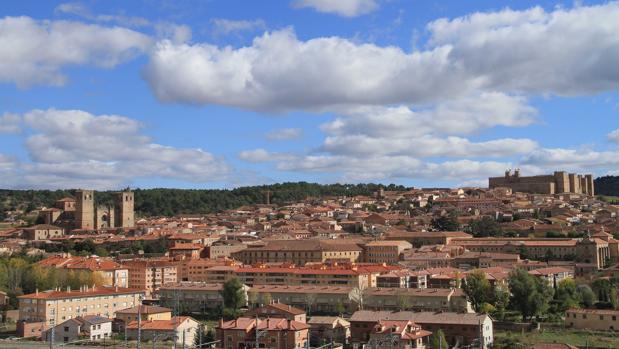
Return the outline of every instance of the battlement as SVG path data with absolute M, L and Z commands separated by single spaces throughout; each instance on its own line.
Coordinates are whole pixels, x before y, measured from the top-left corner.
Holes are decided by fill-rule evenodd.
M 521 176 L 519 169 L 514 170 L 513 175 L 511 169 L 508 169 L 503 177 L 489 177 L 489 188 L 506 187 L 510 188 L 515 192 L 520 192 L 546 194 L 569 193 L 582 194 L 592 196 L 594 195 L 594 189 L 593 178 L 591 174 L 583 175 L 561 171 L 556 171 L 551 175 Z

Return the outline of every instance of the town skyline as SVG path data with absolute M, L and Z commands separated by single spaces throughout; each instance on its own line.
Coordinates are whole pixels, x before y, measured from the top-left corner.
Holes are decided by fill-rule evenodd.
M 351 0 L 336 2 L 312 0 L 275 1 L 260 4 L 235 1 L 174 3 L 147 0 L 128 3 L 119 1 L 47 2 L 30 1 L 8 2 L 0 11 L 0 41 L 3 45 L 0 66 L 0 187 L 8 189 L 45 189 L 88 188 L 103 190 L 126 188 L 226 188 L 286 182 L 347 183 L 392 183 L 413 187 L 487 186 L 487 177 L 500 176 L 507 169 L 520 168 L 524 175 L 546 174 L 558 169 L 573 173 L 591 173 L 596 177 L 617 174 L 619 149 L 617 47 L 619 3 L 612 1 L 541 1 L 534 4 L 512 1 L 426 2 Z

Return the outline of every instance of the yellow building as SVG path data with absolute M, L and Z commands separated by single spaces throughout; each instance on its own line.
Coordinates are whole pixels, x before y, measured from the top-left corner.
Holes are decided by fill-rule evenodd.
M 365 261 L 371 263 L 378 263 L 395 264 L 400 261 L 400 255 L 406 250 L 412 249 L 412 244 L 406 241 L 400 240 L 390 240 L 392 241 L 383 240 L 381 241 L 374 241 L 370 242 L 365 245 Z
M 248 246 L 245 250 L 238 251 L 231 254 L 233 258 L 238 260 L 245 264 L 266 263 L 281 263 L 286 262 L 298 265 L 304 265 L 311 262 L 325 262 L 330 260 L 356 262 L 362 257 L 363 250 L 360 245 L 360 242 L 355 240 L 345 240 L 341 241 L 335 240 L 271 240 L 271 241 L 252 244 Z
M 120 310 L 116 312 L 116 319 L 121 320 L 124 324 L 128 324 L 132 321 L 136 321 L 139 313 L 141 321 L 164 320 L 170 320 L 172 317 L 172 310 L 168 308 L 156 306 L 143 305 L 140 305 L 129 308 Z
M 140 302 L 140 298 L 144 296 L 144 291 L 137 289 L 110 287 L 97 287 L 93 288 L 85 287 L 79 290 L 68 289 L 64 291 L 58 289 L 19 296 L 19 319 L 28 322 L 43 322 L 48 325 L 56 324 L 75 317 L 87 315 L 101 315 L 109 318 L 114 317 L 117 311 L 134 306 Z

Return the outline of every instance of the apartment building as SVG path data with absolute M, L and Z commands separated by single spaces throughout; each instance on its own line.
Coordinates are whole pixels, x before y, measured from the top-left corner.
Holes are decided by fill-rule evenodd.
M 400 260 L 401 254 L 406 250 L 412 249 L 412 244 L 403 240 L 382 240 L 378 241 L 373 241 L 366 244 L 364 253 L 365 261 L 369 263 L 374 263 L 397 264 Z
M 138 319 L 138 315 L 141 321 L 162 320 L 170 320 L 172 317 L 172 309 L 158 306 L 144 305 L 138 305 L 127 309 L 117 310 L 115 318 L 118 320 L 122 321 L 122 324 L 127 324 Z
M 53 256 L 42 260 L 36 264 L 45 267 L 56 268 L 63 272 L 80 271 L 96 274 L 96 279 L 100 280 L 102 286 L 116 286 L 125 288 L 129 287 L 128 282 L 128 270 L 124 267 L 110 258 L 104 258 L 96 256 L 85 257 L 79 256 L 73 256 L 70 254 L 66 253 Z
M 123 265 L 128 269 L 128 284 L 130 288 L 134 288 L 145 289 L 147 297 L 152 297 L 159 288 L 166 284 L 177 282 L 177 265 L 173 262 L 161 260 L 134 260 L 124 262 Z
M 340 240 L 274 240 L 251 244 L 245 249 L 231 254 L 233 258 L 240 261 L 245 264 L 266 263 L 282 263 L 287 262 L 301 266 L 311 262 L 341 261 L 356 262 L 362 258 L 363 248 L 359 245 L 362 243 L 351 239 L 344 239 Z
M 403 310 L 426 311 L 473 312 L 470 304 L 467 300 L 465 295 L 462 289 L 438 289 L 394 288 L 370 288 L 365 291 L 365 301 L 364 306 L 366 309 L 385 310 Z
M 110 318 L 115 316 L 117 311 L 139 304 L 141 299 L 145 296 L 145 291 L 137 289 L 114 287 L 85 287 L 79 290 L 68 289 L 63 291 L 59 289 L 19 296 L 19 319 L 26 322 L 43 322 L 47 326 L 84 315 L 98 315 Z
M 279 318 L 256 319 L 256 318 L 241 317 L 237 319 L 225 322 L 222 319 L 217 327 L 217 335 L 223 349 L 253 348 L 264 348 L 287 349 L 303 348 L 307 347 L 309 325 L 303 322 Z M 263 335 L 256 338 L 256 333 L 262 333 Z
M 376 287 L 383 288 L 421 288 L 419 289 L 427 288 L 428 282 L 428 273 L 425 271 L 396 270 L 391 272 L 377 276 L 376 279 Z
M 194 282 L 180 282 L 178 283 L 168 284 L 160 288 L 158 292 L 159 301 L 162 306 L 170 308 L 177 308 L 181 312 L 201 312 L 215 308 L 223 303 L 223 299 L 220 292 L 223 288 L 223 284 L 219 283 L 218 284 Z M 245 293 L 249 288 L 244 286 Z
M 232 278 L 237 278 L 243 283 L 249 286 L 264 284 L 277 285 L 340 285 L 354 287 L 371 287 L 376 285 L 376 277 L 381 274 L 403 269 L 398 266 L 387 266 L 379 264 L 356 264 L 345 262 L 347 263 L 311 264 L 301 267 L 286 263 L 275 265 L 257 264 L 253 266 L 221 265 L 204 268 L 194 264 L 189 265 L 188 276 L 189 281 L 196 281 L 214 283 L 222 283 Z M 200 262 L 206 266 L 207 262 Z

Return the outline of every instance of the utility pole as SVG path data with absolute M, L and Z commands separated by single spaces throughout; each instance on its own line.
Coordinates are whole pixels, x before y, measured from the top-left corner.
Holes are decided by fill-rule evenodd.
M 141 311 L 142 299 L 141 294 L 139 297 L 138 295 L 138 300 L 137 319 L 137 341 L 136 348 L 139 349 L 140 349 L 141 335 Z
M 52 349 L 53 349 L 54 337 L 56 321 L 55 318 L 56 320 L 57 300 L 55 303 L 56 306 L 53 312 L 52 322 L 50 330 L 50 337 L 49 348 Z
M 183 329 L 182 336 L 182 349 L 185 349 L 185 329 Z

